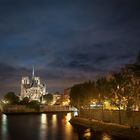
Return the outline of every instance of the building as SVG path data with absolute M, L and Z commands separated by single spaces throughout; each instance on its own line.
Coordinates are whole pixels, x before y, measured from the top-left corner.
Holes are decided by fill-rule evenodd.
M 66 89 L 65 88 L 64 93 L 60 94 L 62 93 L 57 92 L 51 95 L 53 95 L 53 104 L 56 105 L 69 106 L 70 104 L 70 98 L 69 93 L 71 89 L 69 88 L 70 89 Z
M 53 95 L 53 104 L 58 105 L 62 104 L 61 103 L 62 94 L 58 93 L 51 94 Z
M 30 101 L 33 100 L 35 100 L 40 101 L 44 94 L 45 96 L 47 93 L 46 88 L 46 84 L 41 83 L 40 77 L 36 77 L 34 74 L 34 67 L 33 69 L 32 76 L 31 78 L 27 76 L 28 77 L 22 77 L 21 84 L 21 91 L 20 98 L 22 99 L 26 97 L 28 97 Z

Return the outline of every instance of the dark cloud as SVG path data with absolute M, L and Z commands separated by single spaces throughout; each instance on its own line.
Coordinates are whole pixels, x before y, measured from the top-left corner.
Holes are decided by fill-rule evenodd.
M 33 64 L 36 68 L 36 74 L 42 77 L 48 83 L 48 87 L 50 91 L 62 89 L 77 82 L 95 78 L 99 75 L 103 75 L 110 71 L 118 70 L 127 63 L 134 61 L 140 47 L 140 32 L 139 28 L 140 22 L 140 0 L 119 0 L 115 1 L 111 0 L 67 0 L 69 1 L 61 0 L 19 0 L 5 0 L 0 2 L 0 78 L 1 80 L 0 91 L 15 90 L 19 92 L 21 76 L 24 75 L 30 75 Z

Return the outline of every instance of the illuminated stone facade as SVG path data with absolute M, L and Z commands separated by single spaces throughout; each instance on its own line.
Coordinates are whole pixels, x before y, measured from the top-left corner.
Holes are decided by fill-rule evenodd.
M 46 89 L 46 85 L 41 83 L 40 77 L 36 77 L 34 74 L 34 68 L 33 70 L 31 79 L 30 77 L 22 77 L 21 86 L 21 93 L 20 98 L 22 99 L 26 97 L 28 97 L 30 101 L 33 100 L 35 100 L 40 101 L 42 97 L 42 96 L 47 94 Z

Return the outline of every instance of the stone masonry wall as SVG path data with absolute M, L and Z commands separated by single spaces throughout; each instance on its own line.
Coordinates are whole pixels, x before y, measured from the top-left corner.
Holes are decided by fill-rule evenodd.
M 97 120 L 106 122 L 115 123 L 119 124 L 119 111 L 117 110 L 106 110 L 96 109 L 92 109 L 90 110 L 86 109 L 84 110 L 80 110 L 80 117 L 83 117 Z M 121 117 L 121 124 L 124 125 L 134 126 L 140 128 L 140 112 L 136 111 L 138 112 L 134 111 L 129 112 L 122 110 L 120 111 Z

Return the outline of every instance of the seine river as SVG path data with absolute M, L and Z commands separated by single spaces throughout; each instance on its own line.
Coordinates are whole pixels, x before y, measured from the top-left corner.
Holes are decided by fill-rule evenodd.
M 69 122 L 69 121 L 74 114 L 72 113 L 60 113 L 56 114 L 48 114 L 28 115 L 1 115 L 0 118 L 1 119 L 0 124 L 0 140 L 118 140 L 104 133 L 96 134 L 98 133 L 90 132 L 90 129 L 84 130 L 80 128 L 73 128 L 73 127 Z

